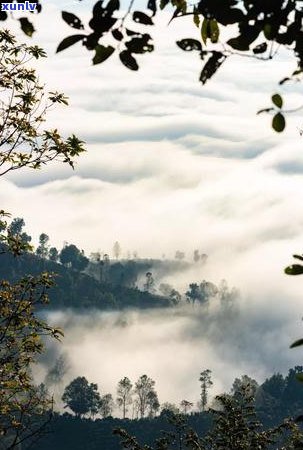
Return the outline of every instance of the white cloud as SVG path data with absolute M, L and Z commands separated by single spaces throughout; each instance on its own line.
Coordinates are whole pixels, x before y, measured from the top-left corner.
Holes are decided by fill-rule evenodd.
M 58 352 L 64 351 L 68 356 L 70 368 L 62 383 L 60 390 L 76 376 L 85 376 L 89 381 L 98 383 L 100 391 L 115 394 L 118 381 L 127 375 L 134 383 L 144 372 L 155 380 L 160 402 L 171 401 L 178 404 L 184 398 L 196 403 L 199 399 L 200 388 L 198 379 L 201 371 L 207 368 L 211 368 L 214 385 L 210 392 L 211 398 L 224 390 L 229 392 L 234 378 L 246 373 L 255 378 L 261 383 L 268 376 L 277 371 L 284 373 L 292 366 L 296 364 L 298 353 L 285 350 L 294 332 L 300 333 L 300 323 L 293 327 L 294 314 L 290 314 L 289 309 L 282 306 L 275 310 L 269 305 L 264 304 L 258 311 L 247 303 L 231 315 L 214 310 L 208 312 L 198 307 L 193 309 L 189 307 L 179 310 L 129 311 L 110 313 L 93 312 L 92 314 L 52 314 L 48 318 L 52 323 L 59 324 L 65 329 L 66 335 L 63 347 L 54 347 L 44 356 L 43 365 L 51 366 Z

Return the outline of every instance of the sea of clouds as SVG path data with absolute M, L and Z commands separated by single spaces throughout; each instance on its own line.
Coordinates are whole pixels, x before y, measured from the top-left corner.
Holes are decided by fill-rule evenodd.
M 290 278 L 283 274 L 283 268 L 290 262 L 292 253 L 303 251 L 303 164 L 302 141 L 298 129 L 303 125 L 300 115 L 289 116 L 286 132 L 279 136 L 271 130 L 269 116 L 255 114 L 259 109 L 270 106 L 270 95 L 278 89 L 286 93 L 287 109 L 300 105 L 302 89 L 298 84 L 277 88 L 277 82 L 296 68 L 286 53 L 270 63 L 235 57 L 228 59 L 214 78 L 203 88 L 198 81 L 201 62 L 196 54 L 182 52 L 175 44 L 176 39 L 199 36 L 199 31 L 182 19 L 168 26 L 168 15 L 163 15 L 154 31 L 156 52 L 139 57 L 140 69 L 136 74 L 121 66 L 116 55 L 101 66 L 91 66 L 92 55 L 79 45 L 58 55 L 54 51 L 59 41 L 73 32 L 60 18 L 58 6 L 51 2 L 44 7 L 47 12 L 36 18 L 37 42 L 45 45 L 50 57 L 37 65 L 48 89 L 64 91 L 70 98 L 70 108 L 61 107 L 50 115 L 47 125 L 58 127 L 62 133 L 75 133 L 87 143 L 87 153 L 78 160 L 75 171 L 56 163 L 36 173 L 25 170 L 11 174 L 0 181 L 0 207 L 25 218 L 28 231 L 37 239 L 41 232 L 49 233 L 52 245 L 61 247 L 64 241 L 72 242 L 88 252 L 98 250 L 111 253 L 114 241 L 119 240 L 124 252 L 136 250 L 140 256 L 159 257 L 164 254 L 172 258 L 176 250 L 186 251 L 188 259 L 196 247 L 210 256 L 203 273 L 197 268 L 164 279 L 184 292 L 187 283 L 205 278 L 217 282 L 223 277 L 242 290 L 241 307 L 237 316 L 227 319 L 216 312 L 210 318 L 201 311 L 180 310 L 84 315 L 59 313 L 51 319 L 63 325 L 66 335 L 62 349 L 67 352 L 71 361 L 70 376 L 83 375 L 100 384 L 105 391 L 113 391 L 118 378 L 129 376 L 134 379 L 144 372 L 154 377 L 162 400 L 196 399 L 199 389 L 197 379 L 200 371 L 207 367 L 213 369 L 215 381 L 214 391 L 229 387 L 233 378 L 245 372 L 260 380 L 274 371 L 283 371 L 300 360 L 301 351 L 289 350 L 287 345 L 300 334 L 301 327 L 303 278 Z M 47 357 L 50 365 L 60 350 L 56 349 Z M 84 16 L 89 17 L 85 5 L 78 5 Z M 74 4 L 66 1 L 63 8 L 72 10 Z M 57 27 L 49 27 L 52 19 Z

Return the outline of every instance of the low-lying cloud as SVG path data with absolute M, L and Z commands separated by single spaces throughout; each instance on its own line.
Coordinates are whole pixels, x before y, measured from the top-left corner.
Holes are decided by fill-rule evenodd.
M 282 299 L 277 296 L 274 300 L 280 305 L 275 310 L 264 300 L 257 310 L 244 300 L 232 311 L 221 310 L 218 305 L 209 311 L 197 306 L 193 308 L 189 306 L 175 309 L 139 311 L 78 313 L 60 312 L 49 314 L 48 320 L 63 327 L 66 335 L 63 344 L 55 344 L 44 357 L 43 365 L 44 370 L 52 365 L 56 356 L 62 351 L 67 354 L 70 368 L 64 379 L 59 391 L 76 376 L 86 376 L 89 382 L 97 382 L 102 393 L 111 392 L 115 397 L 117 382 L 126 375 L 135 382 L 141 374 L 146 374 L 154 379 L 161 403 L 168 401 L 179 404 L 183 398 L 196 403 L 199 399 L 199 373 L 209 367 L 213 373 L 214 386 L 211 390 L 211 396 L 229 390 L 234 379 L 245 373 L 261 382 L 268 376 L 279 371 L 285 374 L 289 368 L 299 363 L 300 359 L 298 352 L 288 349 L 291 337 L 302 332 L 298 317 L 283 305 Z

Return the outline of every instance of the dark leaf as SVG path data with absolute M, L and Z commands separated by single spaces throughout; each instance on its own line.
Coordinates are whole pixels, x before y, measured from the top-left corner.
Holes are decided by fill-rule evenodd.
M 272 100 L 273 104 L 279 108 L 282 108 L 283 104 L 283 100 L 281 96 L 279 94 L 275 94 L 272 96 Z
M 241 36 L 238 37 L 229 39 L 227 42 L 227 44 L 231 46 L 233 49 L 241 51 L 245 51 L 249 50 L 249 43 L 245 40 L 241 39 Z
M 76 29 L 84 29 L 84 27 L 81 21 L 77 16 L 72 13 L 66 12 L 67 11 L 62 11 L 62 17 L 65 22 L 72 27 Z
M 150 36 L 151 35 L 145 34 L 143 36 L 139 37 L 135 37 L 129 41 L 125 43 L 126 46 L 130 53 L 142 53 L 149 52 L 153 51 L 154 47 L 152 44 L 149 44 Z
M 147 8 L 153 12 L 152 16 L 156 16 L 155 15 L 157 11 L 157 5 L 156 0 L 148 0 L 148 3 Z
M 279 85 L 282 85 L 286 82 L 292 80 L 288 77 L 283 78 L 281 81 L 280 79 Z
M 278 33 L 278 32 L 280 25 L 277 21 L 277 23 L 271 22 L 272 23 L 267 23 L 264 25 L 263 32 L 266 39 L 271 40 L 275 39 Z
M 198 40 L 187 38 L 189 39 L 184 39 L 180 41 L 177 41 L 176 43 L 182 50 L 186 51 L 190 51 L 195 50 L 200 51 L 202 50 L 202 46 L 200 42 Z
M 205 44 L 207 43 L 207 39 L 209 36 L 208 27 L 209 29 L 209 19 L 205 18 L 204 19 L 202 23 L 201 32 L 201 36 L 204 43 Z
M 289 266 L 285 269 L 285 273 L 289 275 L 299 275 L 303 274 L 303 266 L 301 265 L 295 264 L 290 266 Z
M 33 34 L 35 30 L 31 22 L 26 18 L 20 18 L 19 20 L 20 22 L 22 31 L 28 36 L 31 37 Z
M 114 12 L 120 8 L 120 4 L 119 0 L 110 0 L 107 5 L 105 9 L 106 15 L 108 15 L 112 16 Z
M 285 128 L 286 124 L 284 116 L 280 113 L 278 113 L 273 117 L 272 124 L 272 128 L 277 132 L 282 132 Z M 292 267 L 294 267 L 293 265 Z M 303 267 L 302 268 L 303 270 Z
M 239 24 L 240 34 L 240 35 L 227 41 L 228 44 L 233 48 L 240 51 L 245 51 L 249 50 L 251 44 L 256 40 L 260 33 L 261 29 L 260 25 L 261 24 L 257 23 L 253 26 L 247 25 L 248 24 L 243 25 Z
M 140 68 L 139 67 L 136 60 L 135 59 L 128 50 L 123 50 L 119 55 L 121 61 L 127 68 L 131 70 L 136 71 Z
M 257 46 L 253 49 L 253 53 L 256 54 L 261 54 L 265 52 L 266 52 L 267 48 L 267 43 L 265 42 Z
M 100 34 L 95 32 L 94 32 L 90 34 L 83 40 L 83 45 L 89 50 L 94 50 L 100 38 Z
M 4 11 L 0 11 L 0 21 L 4 21 L 6 20 L 8 16 L 6 12 Z
M 213 52 L 212 56 L 209 59 L 203 68 L 200 77 L 200 81 L 204 84 L 213 76 L 225 60 L 227 58 L 220 52 Z
M 303 339 L 300 339 L 291 344 L 290 348 L 293 348 L 303 345 Z M 301 374 L 300 374 L 301 376 L 303 375 Z
M 167 23 L 170 24 L 176 17 L 181 16 L 182 16 L 182 11 L 181 9 L 177 7 L 174 12 L 169 22 Z
M 126 28 L 126 33 L 128 36 L 139 35 L 140 35 L 140 33 L 127 29 Z
M 89 23 L 89 25 L 97 34 L 98 32 L 101 38 L 103 33 L 109 31 L 118 19 L 112 17 L 114 11 L 116 11 L 120 6 L 119 0 L 110 0 L 105 8 L 103 6 L 103 0 L 97 2 L 94 6 L 93 11 L 93 16 Z
M 160 0 L 160 9 L 163 10 L 170 2 L 169 0 Z
M 193 21 L 194 23 L 197 27 L 198 29 L 200 25 L 200 18 L 198 13 L 196 11 L 193 16 Z
M 277 35 L 275 39 L 277 43 L 278 43 L 282 45 L 291 45 L 295 39 L 296 37 L 296 33 L 292 33 L 291 30 L 291 26 L 290 26 L 287 31 L 286 33 L 282 33 Z
M 92 13 L 93 17 L 96 17 L 100 15 L 100 14 L 102 15 L 104 14 L 103 1 L 104 0 L 98 0 L 94 5 Z
M 271 108 L 265 108 L 258 111 L 257 114 L 258 115 L 265 112 L 266 113 L 274 111 L 274 108 L 270 107 Z
M 243 12 L 239 9 L 235 8 L 227 8 L 229 9 L 225 9 L 222 11 L 218 10 L 216 16 L 216 20 L 220 23 L 224 25 L 227 25 L 240 22 L 243 20 L 244 16 Z
M 212 43 L 217 43 L 218 41 L 220 32 L 218 24 L 216 20 L 215 19 L 211 19 L 209 25 L 210 33 L 209 37 L 210 37 Z
M 90 20 L 89 24 L 90 28 L 97 32 L 101 38 L 102 34 L 108 31 L 113 27 L 117 20 L 118 19 L 109 16 L 99 15 L 100 16 L 95 16 Z
M 112 29 L 112 34 L 115 39 L 119 41 L 121 41 L 123 39 L 123 35 L 121 31 L 118 29 L 114 29 L 113 31 Z
M 153 25 L 153 22 L 151 18 L 146 14 L 140 11 L 135 11 L 133 14 L 133 19 L 136 23 L 140 23 L 146 25 Z
M 98 44 L 95 48 L 96 53 L 93 59 L 93 64 L 95 65 L 103 62 L 111 56 L 115 50 L 114 47 L 110 46 L 104 47 L 106 46 L 100 45 Z
M 83 40 L 85 37 L 86 36 L 82 34 L 79 34 L 75 35 L 69 36 L 62 40 L 61 42 L 57 48 L 56 53 L 60 52 L 73 45 L 81 40 Z
M 303 256 L 295 254 L 294 253 L 293 258 L 294 258 L 298 259 L 302 261 L 303 261 Z

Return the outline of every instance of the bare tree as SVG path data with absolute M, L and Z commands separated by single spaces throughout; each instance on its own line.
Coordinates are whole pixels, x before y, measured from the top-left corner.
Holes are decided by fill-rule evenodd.
M 193 403 L 189 401 L 185 400 L 182 400 L 180 404 L 181 410 L 183 414 L 187 414 L 193 406 Z
M 150 399 L 153 394 L 150 393 L 154 392 L 155 381 L 150 378 L 146 375 L 142 375 L 135 384 L 134 392 L 136 396 L 136 399 L 138 403 L 138 407 L 140 416 L 142 418 L 144 417 L 146 413 L 150 403 Z
M 200 376 L 199 380 L 201 383 L 201 395 L 200 393 L 201 401 L 201 407 L 202 411 L 205 411 L 207 405 L 208 399 L 208 392 L 209 388 L 213 385 L 213 383 L 211 379 L 211 371 L 210 369 L 206 369 L 200 373 Z
M 117 402 L 118 406 L 122 409 L 122 414 L 123 420 L 126 416 L 126 414 L 128 410 L 127 408 L 132 402 L 132 388 L 133 386 L 131 382 L 128 377 L 125 377 L 119 381 L 117 388 Z
M 111 416 L 114 408 L 114 401 L 112 395 L 113 394 L 108 393 L 101 397 L 100 405 L 99 407 L 99 411 L 103 419 L 104 418 Z

